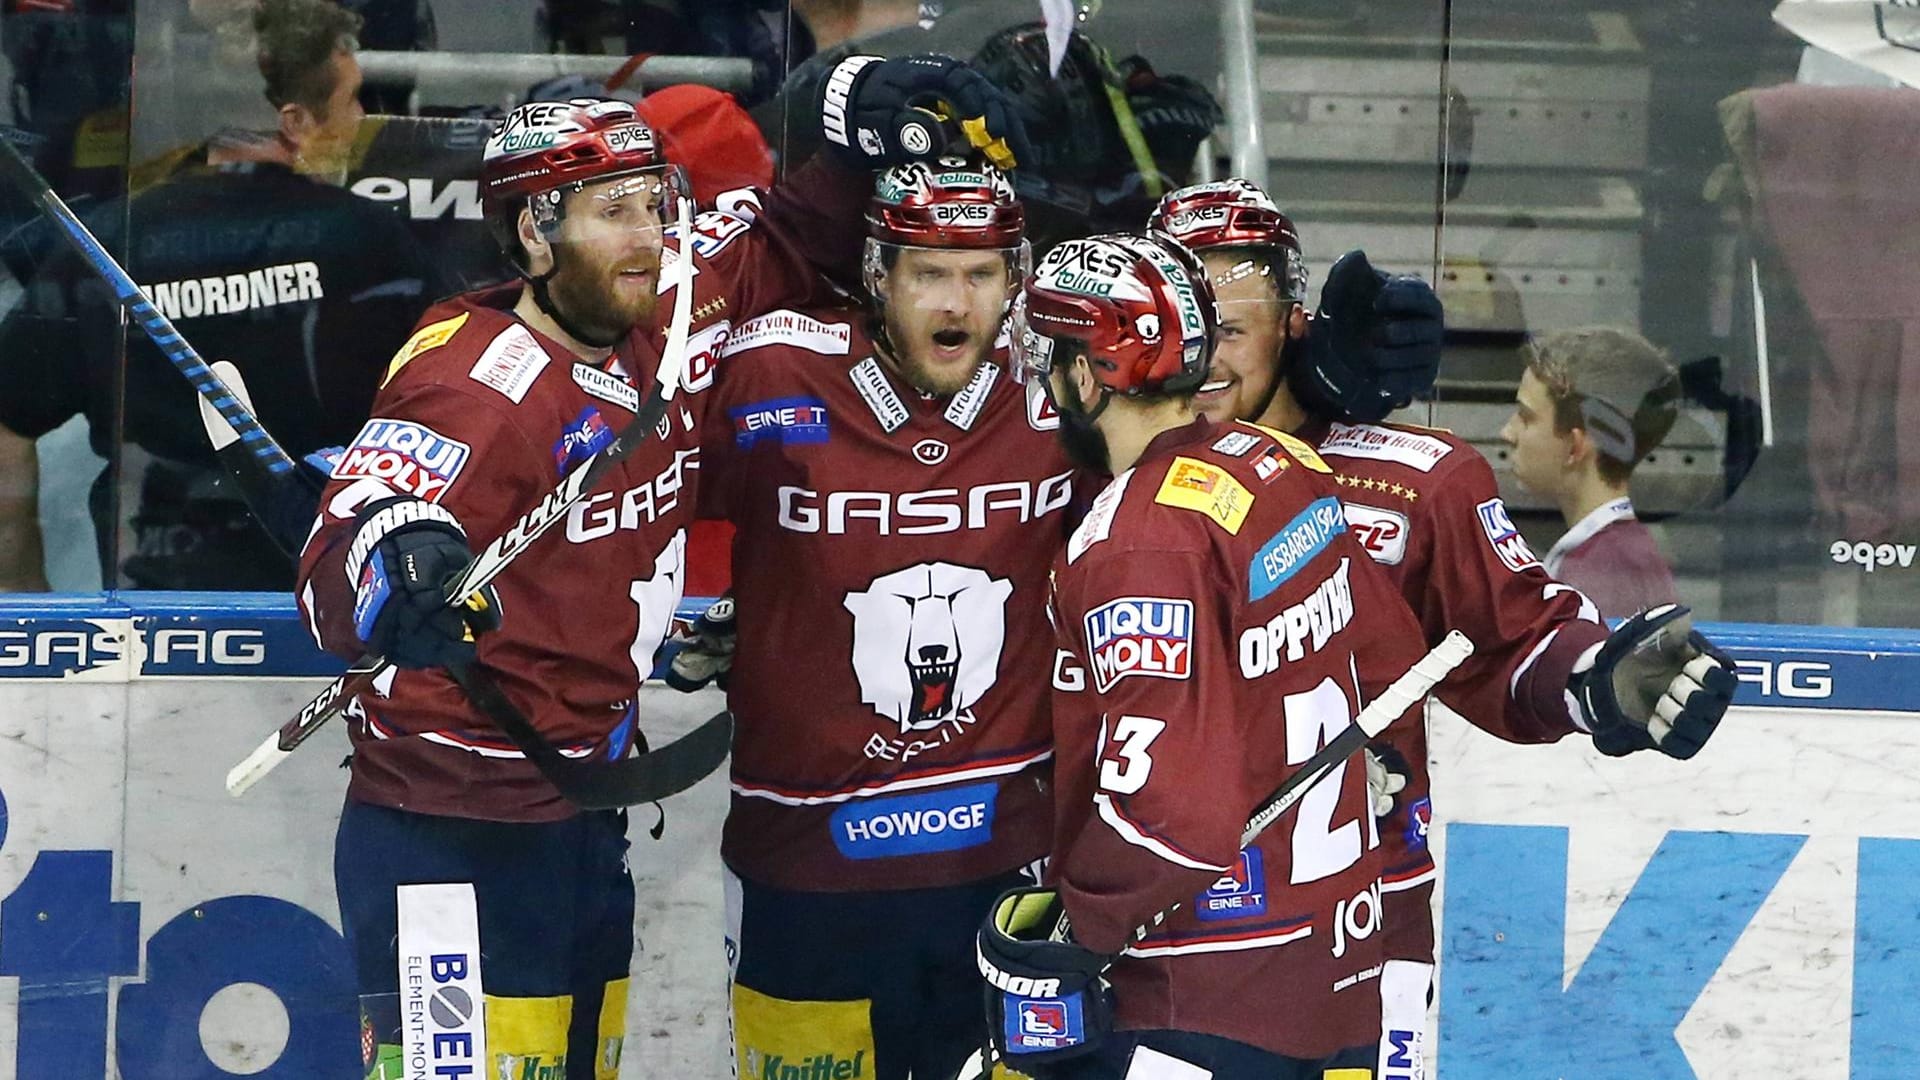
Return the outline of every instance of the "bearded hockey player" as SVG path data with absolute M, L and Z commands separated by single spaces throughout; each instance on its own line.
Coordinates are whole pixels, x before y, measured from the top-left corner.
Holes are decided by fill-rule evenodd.
M 759 218 L 702 213 L 686 237 L 665 231 L 685 184 L 626 102 L 578 99 L 516 108 L 487 142 L 481 176 L 488 220 L 525 281 L 438 304 L 389 366 L 370 421 L 336 464 L 301 565 L 300 600 L 318 641 L 338 654 L 381 653 L 401 669 L 351 706 L 352 775 L 337 844 L 336 885 L 370 1028 L 362 1045 L 396 1042 L 395 886 L 402 882 L 469 881 L 476 891 L 490 1061 L 475 1074 L 515 1076 L 553 1069 L 573 1080 L 610 1080 L 618 1070 L 635 912 L 623 811 L 578 812 L 468 702 L 440 666 L 478 661 L 546 739 L 568 756 L 622 759 L 636 741 L 635 695 L 678 602 L 711 351 L 733 322 L 828 294 L 814 264 L 857 266 L 859 205 L 868 177 L 817 163 L 765 198 Z M 665 334 L 656 317 L 664 262 L 694 258 L 692 342 L 682 397 L 604 486 L 496 579 L 485 606 L 494 630 L 442 605 L 442 584 L 471 558 L 469 539 L 498 535 L 631 420 L 655 374 Z
M 1414 619 L 1343 522 L 1336 485 L 1321 459 L 1291 436 L 1246 424 L 1215 425 L 1198 415 L 1192 396 L 1207 376 L 1217 315 L 1200 262 L 1167 237 L 1104 236 L 1054 248 L 1024 288 L 1019 350 L 1032 378 L 1043 380 L 1078 456 L 1102 458 L 1116 471 L 1054 565 L 1052 612 L 1060 652 L 1055 671 L 1055 829 L 1047 887 L 1015 889 L 998 900 L 978 942 L 994 1041 L 1009 1065 L 1041 1077 L 1210 1076 L 1220 1080 L 1299 1080 L 1368 1075 L 1379 1035 L 1379 873 L 1383 865 L 1361 755 L 1339 766 L 1245 850 L 1241 830 L 1262 799 L 1348 725 L 1362 705 L 1419 657 Z M 1071 919 L 1072 941 L 1049 940 L 1060 910 Z
M 727 690 L 736 721 L 731 806 L 724 833 L 735 1054 L 741 1076 L 816 1075 L 950 1077 L 982 1040 L 971 942 L 982 910 L 1046 850 L 1048 810 L 1043 778 L 1050 747 L 1044 674 L 1051 657 L 1044 611 L 1046 571 L 1064 540 L 1076 477 L 1052 436 L 1053 418 L 1036 392 L 1009 376 L 998 351 L 1004 313 L 1029 264 L 1021 208 L 998 170 L 953 159 L 883 172 L 870 202 L 863 274 L 870 303 L 780 310 L 734 327 L 725 349 L 702 452 L 702 511 L 736 523 L 733 581 L 740 628 Z
M 1476 652 L 1434 691 L 1437 699 L 1486 732 L 1519 743 L 1551 742 L 1580 731 L 1609 756 L 1654 749 L 1676 758 L 1690 758 L 1708 739 L 1731 701 L 1732 662 L 1690 626 L 1685 609 L 1669 605 L 1640 613 L 1611 634 L 1586 596 L 1547 575 L 1510 520 L 1487 460 L 1449 431 L 1382 422 L 1385 415 L 1431 385 L 1439 357 L 1439 308 L 1425 282 L 1376 272 L 1358 252 L 1336 262 L 1310 324 L 1303 312 L 1306 279 L 1297 231 L 1264 191 L 1242 179 L 1184 188 L 1167 196 L 1150 222 L 1201 255 L 1219 297 L 1223 328 L 1198 408 L 1217 422 L 1244 419 L 1296 434 L 1313 445 L 1335 470 L 1349 530 L 1394 580 L 1420 620 L 1428 646 L 1456 627 L 1473 640 Z M 1435 945 L 1430 905 L 1436 871 L 1426 844 L 1432 815 L 1425 724 L 1408 723 L 1390 731 L 1410 780 L 1382 825 L 1390 854 L 1383 882 L 1389 962 L 1381 986 L 1386 1012 L 1377 1070 L 1380 1080 L 1423 1078 L 1423 1047 Z M 1640 692 L 1616 694 L 1615 686 L 1632 682 Z

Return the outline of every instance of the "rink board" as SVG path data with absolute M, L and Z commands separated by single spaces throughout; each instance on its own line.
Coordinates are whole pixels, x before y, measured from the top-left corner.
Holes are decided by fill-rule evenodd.
M 1444 869 L 1439 1075 L 1447 1080 L 1649 1080 L 1775 1078 L 1878 1080 L 1912 1076 L 1920 1017 L 1920 724 L 1895 706 L 1920 707 L 1920 632 L 1713 627 L 1742 662 L 1742 700 L 1700 762 L 1600 758 L 1582 745 L 1508 748 L 1446 717 L 1434 719 L 1436 851 Z M 241 801 L 223 793 L 223 773 L 339 667 L 313 651 L 286 601 L 122 594 L 121 598 L 8 598 L 0 612 L 0 1073 L 27 1080 L 352 1077 L 357 1031 L 331 888 L 332 837 L 342 786 L 343 735 L 328 730 Z M 637 809 L 633 864 L 640 886 L 638 958 L 622 1077 L 725 1076 L 718 834 L 726 788 L 718 776 L 668 803 L 665 839 L 646 838 L 653 812 Z M 717 696 L 649 691 L 643 714 L 655 739 L 671 738 L 720 706 Z

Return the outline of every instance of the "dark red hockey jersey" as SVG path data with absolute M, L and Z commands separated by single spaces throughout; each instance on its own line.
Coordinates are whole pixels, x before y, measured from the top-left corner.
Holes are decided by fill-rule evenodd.
M 796 193 L 774 193 L 759 219 L 709 212 L 693 222 L 694 314 L 684 386 L 655 432 L 496 580 L 504 625 L 479 642 L 479 659 L 540 731 L 570 756 L 624 757 L 634 740 L 636 694 L 681 597 L 686 525 L 692 520 L 701 422 L 713 377 L 713 354 L 735 320 L 826 292 L 802 251 L 820 240 L 789 231 L 827 211 L 855 221 L 857 199 L 798 201 Z M 601 367 L 579 362 L 561 345 L 531 330 L 511 314 L 519 286 L 459 296 L 435 306 L 393 361 L 367 423 L 335 469 L 301 560 L 298 597 L 316 638 L 327 650 L 349 657 L 364 651 L 353 622 L 355 586 L 346 568 L 356 510 L 376 499 L 405 492 L 451 510 L 476 549 L 504 531 L 632 419 L 657 367 L 665 333 L 658 327 L 632 333 Z M 348 707 L 354 753 L 349 795 L 355 799 L 427 813 L 510 821 L 556 820 L 576 812 L 439 670 L 389 673 Z M 669 284 L 681 242 L 669 232 L 661 277 Z M 658 317 L 663 324 L 671 307 L 671 288 L 661 299 Z
M 703 443 L 702 512 L 734 522 L 733 588 L 740 627 L 728 692 L 736 723 L 730 807 L 721 852 L 733 871 L 750 880 L 794 890 L 859 891 L 939 886 L 978 880 L 1044 856 L 1050 808 L 1042 780 L 1051 749 L 1045 672 L 1053 654 L 1045 613 L 1047 571 L 1065 539 L 1075 481 L 1037 387 L 1016 384 L 996 357 L 951 398 L 922 398 L 876 358 L 859 309 L 780 310 L 734 328 L 728 340 Z
M 1315 425 L 1301 432 L 1335 470 L 1350 529 L 1396 582 L 1421 623 L 1428 648 L 1457 628 L 1472 640 L 1476 652 L 1436 689 L 1436 698 L 1479 728 L 1514 743 L 1552 742 L 1580 729 L 1577 706 L 1566 690 L 1578 657 L 1607 637 L 1596 607 L 1576 589 L 1550 578 L 1511 521 L 1486 458 L 1449 431 L 1404 425 Z M 1428 844 L 1432 813 L 1425 723 L 1392 728 L 1393 741 L 1415 773 L 1383 829 L 1389 854 L 1384 876 L 1390 958 L 1433 962 L 1434 943 L 1430 900 L 1435 871 Z
M 1061 892 L 1077 940 L 1098 951 L 1124 952 L 1110 970 L 1122 1029 L 1176 1029 L 1216 1035 L 1293 1057 L 1315 1058 L 1378 1039 L 1382 857 L 1360 757 L 1348 759 L 1243 851 L 1242 826 L 1265 796 L 1349 725 L 1360 708 L 1422 655 L 1418 627 L 1392 584 L 1345 525 L 1332 474 L 1300 441 L 1246 424 L 1198 423 L 1156 437 L 1139 462 L 1100 494 L 1056 564 L 1054 611 L 1063 653 L 1055 672 L 1056 838 L 1050 876 Z M 1182 908 L 1138 941 L 1133 930 L 1176 901 Z

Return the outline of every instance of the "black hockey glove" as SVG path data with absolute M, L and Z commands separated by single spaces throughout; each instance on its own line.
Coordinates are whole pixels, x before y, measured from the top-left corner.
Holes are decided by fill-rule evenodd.
M 1622 623 L 1598 649 L 1590 667 L 1575 670 L 1569 688 L 1582 708 L 1596 748 L 1610 756 L 1622 756 L 1635 751 L 1656 748 L 1675 759 L 1691 759 L 1711 737 L 1728 708 L 1737 685 L 1733 660 L 1691 627 L 1690 610 L 1674 603 L 1647 609 Z
M 375 502 L 360 514 L 347 559 L 346 571 L 357 589 L 354 616 L 356 631 L 369 650 L 401 668 L 429 668 L 471 663 L 476 657 L 475 634 L 500 626 L 499 598 L 490 585 L 465 608 L 448 607 L 444 593 L 447 582 L 473 559 L 463 531 L 451 513 L 434 504 L 416 498 L 400 497 Z
M 1005 94 L 962 61 L 937 54 L 893 59 L 858 54 L 842 60 L 823 83 L 820 109 L 824 138 L 856 167 L 878 169 L 918 161 L 926 162 L 971 148 L 1000 169 L 1011 169 L 1033 156 L 1023 124 Z M 948 124 L 956 126 L 968 146 L 949 146 Z
M 1291 365 L 1288 384 L 1310 412 L 1354 423 L 1372 423 L 1431 389 L 1438 372 L 1444 333 L 1444 310 L 1432 286 L 1416 276 L 1387 274 L 1372 267 L 1363 251 L 1355 250 L 1341 257 L 1330 270 L 1306 342 L 1306 363 Z
M 1369 793 L 1375 817 L 1384 819 L 1392 814 L 1398 794 L 1406 788 L 1411 779 L 1412 771 L 1407 759 L 1399 750 L 1384 742 L 1374 742 L 1363 747 Z
M 683 633 L 675 635 L 668 644 L 678 646 L 671 659 L 664 681 L 675 690 L 692 693 L 711 683 L 726 691 L 735 648 L 735 609 L 731 596 L 723 596 L 710 605 Z
M 996 900 L 977 938 L 977 966 L 989 984 L 986 993 L 986 1014 L 992 1044 L 1008 1067 L 1044 1080 L 1047 1067 L 1096 1050 L 1112 1028 L 1112 993 L 1102 974 L 1114 959 L 1073 943 L 1048 940 L 1062 910 L 1055 890 L 1024 887 L 1007 891 Z

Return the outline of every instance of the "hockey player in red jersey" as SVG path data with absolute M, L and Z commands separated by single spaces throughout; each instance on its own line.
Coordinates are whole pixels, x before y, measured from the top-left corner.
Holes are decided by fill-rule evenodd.
M 623 759 L 637 740 L 635 696 L 677 605 L 713 350 L 731 326 L 771 309 L 828 295 L 816 271 L 857 266 L 859 195 L 868 178 L 818 161 L 766 196 L 760 213 L 701 213 L 686 236 L 664 228 L 685 186 L 629 104 L 598 98 L 516 108 L 486 142 L 481 179 L 489 222 L 524 281 L 439 303 L 391 363 L 367 425 L 336 462 L 300 566 L 300 603 L 320 644 L 339 654 L 382 653 L 398 667 L 349 707 L 355 755 L 336 848 L 336 885 L 369 1026 L 363 1047 L 392 1042 L 398 1020 L 395 886 L 401 882 L 470 881 L 476 893 L 490 1060 L 476 1074 L 563 1074 L 570 1080 L 610 1080 L 618 1070 L 634 917 L 624 811 L 578 811 L 434 668 L 478 661 L 545 739 L 573 758 Z M 480 634 L 439 599 L 446 579 L 472 557 L 468 541 L 498 535 L 631 420 L 658 366 L 665 335 L 655 316 L 665 264 L 693 258 L 693 326 L 682 396 L 606 482 L 494 581 L 486 608 L 497 629 Z
M 1004 367 L 997 344 L 1006 307 L 1029 265 L 1021 209 L 1006 178 L 992 167 L 951 159 L 881 173 L 869 205 L 864 277 L 870 302 L 788 308 L 734 326 L 725 347 L 702 448 L 701 509 L 736 524 L 733 599 L 740 627 L 726 690 L 736 720 L 731 805 L 721 843 L 727 874 L 734 1059 L 741 1076 L 816 1075 L 950 1078 L 981 1041 L 971 942 L 982 909 L 1046 851 L 1049 810 L 1043 779 L 1051 747 L 1044 673 L 1052 657 L 1044 610 L 1047 571 L 1066 534 L 1075 473 L 1051 435 L 1055 419 Z
M 1435 698 L 1482 729 L 1516 743 L 1550 742 L 1581 731 L 1606 755 L 1653 748 L 1682 759 L 1697 753 L 1728 707 L 1734 683 L 1731 662 L 1685 622 L 1685 610 L 1670 605 L 1639 614 L 1611 634 L 1588 598 L 1546 574 L 1508 517 L 1489 464 L 1465 441 L 1443 430 L 1382 422 L 1385 415 L 1431 385 L 1440 357 L 1440 306 L 1424 281 L 1378 273 L 1356 252 L 1335 263 L 1311 323 L 1304 316 L 1305 280 L 1297 231 L 1266 193 L 1243 179 L 1184 188 L 1165 197 L 1151 221 L 1200 255 L 1218 289 L 1223 330 L 1199 407 L 1217 421 L 1246 418 L 1312 442 L 1336 471 L 1349 528 L 1399 585 L 1431 645 L 1455 627 L 1474 641 L 1476 653 L 1436 689 Z M 1435 870 L 1427 845 L 1431 815 L 1425 724 L 1402 724 L 1392 730 L 1410 780 L 1382 825 L 1390 854 L 1383 882 L 1389 960 L 1381 988 L 1387 1011 L 1377 1070 L 1382 1080 L 1424 1077 L 1422 1050 L 1435 944 L 1430 906 Z M 1613 693 L 1624 682 L 1635 682 L 1647 696 Z
M 1420 657 L 1417 625 L 1389 581 L 1343 524 L 1337 489 L 1325 463 L 1292 436 L 1242 423 L 1214 425 L 1196 411 L 1192 395 L 1207 376 L 1215 323 L 1213 294 L 1198 260 L 1166 237 L 1111 236 L 1064 243 L 1049 253 L 1025 288 L 1015 329 L 1030 376 L 1045 379 L 1076 457 L 1115 471 L 1054 565 L 1052 610 L 1060 651 L 1054 670 L 1055 830 L 1047 887 L 1007 893 L 977 939 L 994 1040 L 1008 1064 L 1043 1077 L 1210 1076 L 1220 1080 L 1298 1080 L 1369 1075 L 1379 1029 L 1381 855 L 1360 755 L 1342 764 L 1244 850 L 1241 830 L 1266 794 L 1347 726 L 1363 705 Z M 1072 941 L 1048 940 L 1059 909 L 1071 920 Z

